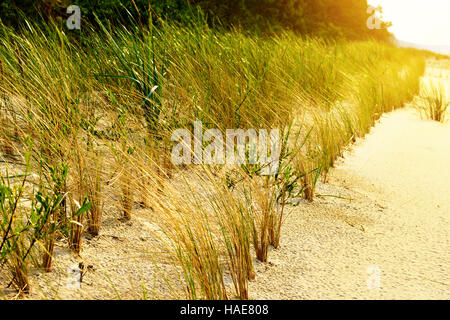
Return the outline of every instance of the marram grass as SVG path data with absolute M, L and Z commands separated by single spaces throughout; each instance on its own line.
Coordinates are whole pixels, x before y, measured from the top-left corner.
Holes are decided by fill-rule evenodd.
M 117 207 L 126 220 L 133 219 L 133 210 L 138 206 L 144 207 L 163 232 L 161 243 L 179 277 L 170 287 L 175 297 L 202 299 L 249 298 L 248 282 L 254 278 L 253 257 L 265 261 L 270 260 L 270 248 L 279 246 L 282 241 L 282 222 L 294 195 L 314 200 L 314 187 L 321 174 L 325 174 L 345 147 L 359 136 L 363 136 L 383 113 L 401 107 L 418 92 L 420 77 L 424 71 L 424 57 L 416 52 L 373 41 L 332 43 L 319 39 L 302 37 L 286 32 L 271 38 L 246 35 L 236 31 L 218 31 L 201 22 L 188 27 L 163 23 L 146 31 L 136 26 L 102 27 L 97 31 L 85 24 L 79 36 L 74 35 L 52 23 L 41 27 L 28 22 L 18 31 L 0 25 L 0 137 L 3 163 L 11 167 L 26 163 L 30 171 L 25 177 L 24 186 L 35 185 L 13 194 L 34 199 L 38 189 L 41 195 L 35 206 L 42 207 L 41 201 L 50 201 L 46 215 L 32 218 L 25 210 L 17 210 L 11 192 L 22 185 L 19 179 L 7 179 L 8 173 L 3 169 L 2 189 L 10 198 L 2 213 L 1 244 L 16 238 L 20 246 L 0 246 L 0 263 L 8 266 L 17 289 L 28 293 L 27 270 L 32 266 L 49 270 L 55 236 L 63 237 L 75 252 L 82 250 L 82 234 L 89 231 L 94 237 L 100 233 L 102 216 L 107 215 L 106 208 Z M 171 132 L 178 128 L 191 128 L 195 120 L 202 121 L 204 128 L 233 129 L 259 129 L 280 128 L 282 132 L 291 132 L 301 144 L 294 144 L 282 160 L 283 174 L 269 180 L 242 168 L 201 167 L 200 179 L 189 179 L 193 167 L 176 167 L 170 162 Z M 7 225 L 11 222 L 17 224 L 14 233 Z M 35 229 L 19 229 L 28 223 Z M 28 175 L 40 177 L 33 180 Z

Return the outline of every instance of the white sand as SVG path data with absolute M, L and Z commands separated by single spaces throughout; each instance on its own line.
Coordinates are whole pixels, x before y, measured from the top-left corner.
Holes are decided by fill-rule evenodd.
M 313 203 L 302 202 L 289 216 L 282 230 L 281 248 L 269 252 L 269 264 L 256 263 L 256 281 L 250 283 L 250 298 L 266 299 L 450 299 L 450 123 L 444 124 L 420 119 L 415 109 L 409 108 L 384 115 L 369 135 L 358 141 L 330 173 L 328 183 L 318 185 L 318 194 L 342 197 L 320 197 Z M 50 297 L 80 299 L 117 298 L 116 289 L 123 298 L 142 298 L 142 283 L 165 287 L 157 273 L 166 269 L 161 261 L 161 269 L 155 272 L 152 258 L 155 245 L 145 224 L 137 218 L 129 225 L 118 222 L 119 213 L 111 213 L 104 222 L 101 237 L 84 240 L 82 258 L 71 256 L 63 246 L 56 246 L 55 272 L 47 275 L 36 275 L 32 280 L 41 287 L 42 292 L 36 289 L 30 298 Z M 82 261 L 94 270 L 86 272 L 81 292 L 65 289 L 67 267 Z M 379 288 L 377 288 L 377 270 L 379 270 Z
M 284 299 L 450 299 L 450 122 L 444 124 L 428 120 L 422 120 L 414 105 L 385 115 L 366 137 L 357 141 L 332 170 L 327 184 L 319 184 L 318 193 L 324 195 L 336 195 L 340 197 L 323 197 L 312 203 L 304 203 L 292 212 L 284 227 L 281 239 L 282 248 L 270 252 L 271 266 L 258 265 L 257 280 L 250 285 L 253 298 Z M 439 82 L 450 93 L 450 61 L 430 61 L 422 84 Z
M 336 169 L 332 170 L 329 183 L 320 185 L 318 192 L 324 194 L 332 194 L 354 199 L 352 201 L 327 197 L 314 203 L 302 205 L 291 214 L 282 234 L 282 248 L 271 252 L 270 259 L 275 265 L 268 267 L 260 266 L 257 281 L 250 286 L 254 298 L 297 299 L 446 299 L 450 298 L 450 131 L 450 125 L 420 119 L 414 109 L 404 109 L 383 116 L 380 122 L 364 140 L 360 141 L 338 163 Z M 380 289 L 376 288 L 375 276 L 376 270 L 380 271 Z

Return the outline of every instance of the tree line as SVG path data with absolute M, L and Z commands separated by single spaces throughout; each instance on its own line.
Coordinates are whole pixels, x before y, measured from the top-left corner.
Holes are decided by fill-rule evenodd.
M 344 37 L 354 39 L 372 37 L 380 39 L 388 39 L 391 35 L 387 30 L 389 23 L 382 22 L 377 30 L 368 28 L 368 22 L 372 14 L 368 12 L 368 4 L 366 0 L 227 0 L 91 0 L 4 0 L 0 4 L 0 17 L 3 23 L 10 25 L 16 25 L 25 18 L 30 19 L 47 19 L 51 17 L 62 19 L 67 17 L 66 8 L 70 5 L 78 5 L 81 9 L 83 19 L 95 23 L 95 16 L 113 23 L 122 23 L 131 18 L 142 23 L 148 23 L 150 15 L 153 19 L 161 19 L 186 23 L 200 14 L 212 25 L 219 25 L 226 28 L 235 27 L 247 31 L 265 33 L 272 33 L 281 30 L 288 30 L 305 35 L 315 35 L 329 37 Z

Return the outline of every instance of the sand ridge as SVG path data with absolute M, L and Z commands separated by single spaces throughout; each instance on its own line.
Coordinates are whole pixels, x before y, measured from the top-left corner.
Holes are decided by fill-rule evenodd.
M 255 262 L 256 280 L 249 283 L 250 299 L 450 299 L 450 293 L 450 125 L 422 119 L 413 105 L 382 116 L 380 120 L 367 136 L 359 140 L 336 162 L 336 166 L 329 172 L 327 183 L 318 183 L 316 200 L 312 203 L 302 200 L 298 207 L 292 208 L 282 229 L 281 246 L 276 250 L 270 250 L 268 264 Z M 159 260 L 159 268 L 155 267 L 154 257 L 159 245 L 151 234 L 146 210 L 136 208 L 135 219 L 125 224 L 117 220 L 122 214 L 108 207 L 108 215 L 103 222 L 101 235 L 96 238 L 84 237 L 82 254 L 79 258 L 71 254 L 64 243 L 56 243 L 54 272 L 48 274 L 36 273 L 30 278 L 36 288 L 28 299 L 50 298 L 65 299 L 113 299 L 170 298 L 153 292 L 169 294 L 163 275 L 169 263 Z M 67 270 L 84 262 L 86 269 L 80 290 L 67 289 Z M 12 290 L 5 290 L 7 297 L 15 294 Z M 6 284 L 5 280 L 0 272 L 0 284 Z
M 337 163 L 336 168 L 331 171 L 328 183 L 317 186 L 319 194 L 334 194 L 341 198 L 325 197 L 311 204 L 305 203 L 291 213 L 283 231 L 281 248 L 270 253 L 271 261 L 275 264 L 268 268 L 259 266 L 259 279 L 250 285 L 255 298 L 296 299 L 450 299 L 450 293 L 450 183 L 450 125 L 421 120 L 415 109 L 407 108 L 384 115 L 371 133 L 357 143 Z

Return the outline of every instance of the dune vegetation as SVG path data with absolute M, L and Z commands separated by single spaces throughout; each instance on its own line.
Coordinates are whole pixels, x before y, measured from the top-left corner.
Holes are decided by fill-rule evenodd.
M 421 96 L 420 96 L 422 100 L 420 104 L 420 110 L 422 114 L 428 119 L 434 120 L 440 122 L 446 122 L 446 113 L 450 103 L 447 97 L 445 89 L 442 84 L 437 84 L 429 83 L 421 89 Z
M 243 32 L 238 28 L 219 29 L 200 18 L 189 24 L 158 20 L 157 24 L 131 24 L 113 27 L 98 19 L 95 25 L 84 24 L 81 33 L 76 37 L 52 20 L 46 24 L 24 21 L 18 28 L 0 24 L 0 136 L 1 158 L 0 205 L 0 254 L 1 276 L 9 285 L 25 295 L 34 289 L 29 280 L 31 271 L 52 272 L 55 242 L 63 243 L 76 254 L 82 254 L 84 237 L 89 234 L 94 237 L 102 233 L 102 220 L 119 211 L 124 223 L 133 218 L 136 208 L 144 209 L 155 230 L 153 234 L 162 260 L 175 269 L 164 297 L 202 299 L 249 299 L 248 284 L 254 277 L 254 257 L 263 262 L 270 261 L 270 248 L 277 248 L 283 235 L 283 221 L 288 208 L 299 204 L 298 198 L 314 201 L 314 190 L 318 179 L 325 179 L 328 171 L 347 146 L 367 133 L 383 113 L 401 107 L 418 93 L 420 77 L 425 69 L 425 54 L 374 40 L 349 41 L 301 35 L 285 30 L 270 36 Z M 228 166 L 210 165 L 175 166 L 171 160 L 171 133 L 178 128 L 192 129 L 195 120 L 202 121 L 203 129 L 280 129 L 283 141 L 278 175 L 262 176 L 257 165 Z

